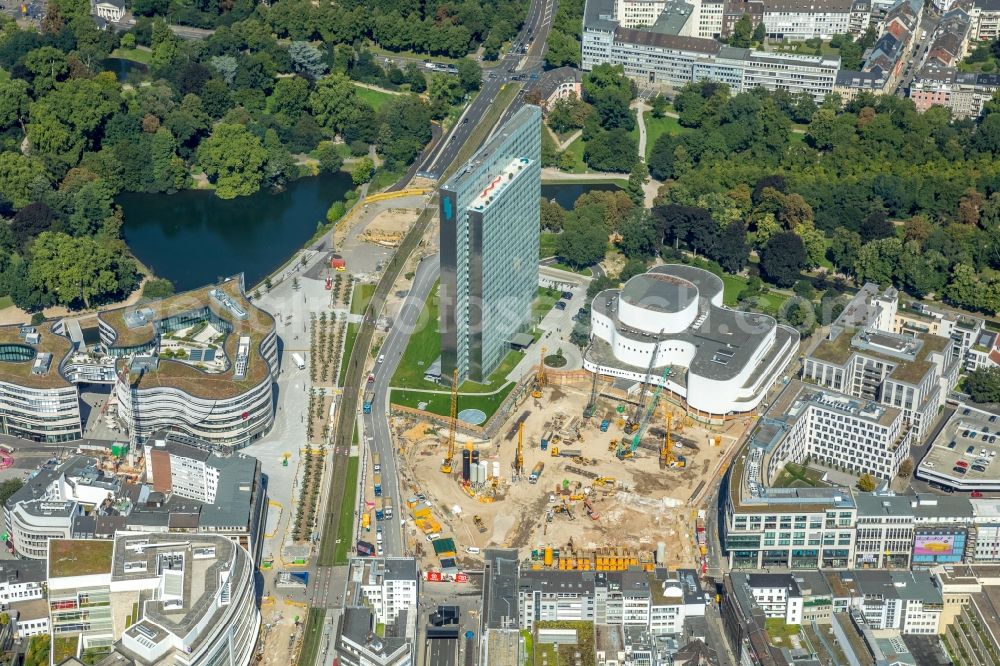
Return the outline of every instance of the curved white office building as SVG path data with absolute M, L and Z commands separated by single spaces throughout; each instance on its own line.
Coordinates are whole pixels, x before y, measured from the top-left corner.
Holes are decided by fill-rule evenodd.
M 215 286 L 188 292 L 141 306 L 99 313 L 100 335 L 109 355 L 119 359 L 114 391 L 118 418 L 136 443 L 144 441 L 154 432 L 167 429 L 225 448 L 240 448 L 267 433 L 274 419 L 272 384 L 278 368 L 275 319 L 246 300 L 241 278 L 234 278 Z
M 777 323 L 774 318 L 766 315 L 732 310 L 722 305 L 723 283 L 719 277 L 702 269 L 681 265 L 664 265 L 632 278 L 620 289 L 609 289 L 597 294 L 592 303 L 592 339 L 584 360 L 584 368 L 592 372 L 662 386 L 686 402 L 689 408 L 708 417 L 753 411 L 759 405 L 769 387 L 776 382 L 797 351 L 800 336 L 795 329 Z

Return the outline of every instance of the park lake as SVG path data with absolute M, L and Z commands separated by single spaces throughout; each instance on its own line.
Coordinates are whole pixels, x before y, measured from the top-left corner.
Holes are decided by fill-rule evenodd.
M 247 285 L 256 284 L 290 257 L 312 237 L 331 203 L 342 198 L 352 186 L 349 174 L 338 172 L 293 181 L 285 190 L 276 193 L 263 191 L 251 196 L 222 201 L 210 190 L 188 190 L 169 195 L 133 193 L 122 194 L 118 200 L 125 212 L 124 236 L 133 253 L 157 276 L 171 280 L 178 290 L 189 290 L 215 281 L 220 277 L 244 272 Z M 542 185 L 542 196 L 570 209 L 577 198 L 586 191 L 614 189 L 618 186 L 610 183 L 552 183 Z

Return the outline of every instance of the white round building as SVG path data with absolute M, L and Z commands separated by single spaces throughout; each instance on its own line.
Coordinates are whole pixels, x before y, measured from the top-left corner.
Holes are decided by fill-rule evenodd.
M 683 265 L 664 265 L 632 278 L 620 289 L 608 289 L 597 294 L 592 303 L 592 338 L 583 363 L 586 370 L 600 374 L 663 387 L 685 401 L 690 409 L 709 417 L 752 411 L 759 405 L 769 387 L 778 380 L 798 349 L 799 333 L 793 328 L 778 324 L 774 318 L 767 315 L 732 310 L 722 305 L 723 283 L 719 277 L 705 270 Z

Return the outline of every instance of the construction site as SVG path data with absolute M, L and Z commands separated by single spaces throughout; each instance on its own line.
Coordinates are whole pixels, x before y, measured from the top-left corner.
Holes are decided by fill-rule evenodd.
M 749 424 L 746 418 L 735 419 L 722 426 L 707 426 L 695 421 L 651 384 L 620 390 L 610 377 L 596 378 L 584 371 L 562 373 L 534 370 L 529 389 L 494 438 L 486 439 L 468 435 L 455 418 L 462 402 L 453 394 L 449 425 L 421 422 L 408 415 L 391 418 L 400 464 L 400 491 L 404 496 L 398 506 L 411 551 L 424 558 L 423 568 L 459 569 L 466 563 L 472 566 L 486 547 L 518 548 L 525 559 L 534 558 L 540 566 L 574 569 L 614 570 L 636 565 L 701 566 L 704 549 L 698 545 L 697 508 L 724 468 L 724 462 Z

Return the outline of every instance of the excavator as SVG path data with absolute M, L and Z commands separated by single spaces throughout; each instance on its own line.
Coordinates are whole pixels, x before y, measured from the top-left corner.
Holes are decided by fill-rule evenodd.
M 453 463 L 455 452 L 457 420 L 458 369 L 456 367 L 453 372 L 450 411 L 448 442 L 446 456 L 441 465 L 440 471 L 445 474 L 451 474 L 453 470 Z

